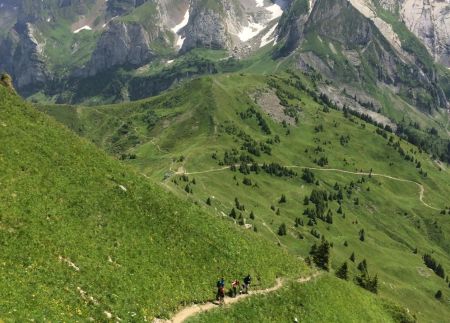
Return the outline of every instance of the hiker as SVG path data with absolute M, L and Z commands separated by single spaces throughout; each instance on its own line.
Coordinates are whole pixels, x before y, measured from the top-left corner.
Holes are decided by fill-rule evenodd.
M 232 286 L 232 297 L 236 297 L 237 295 L 237 288 L 240 287 L 240 283 L 239 280 L 235 279 L 234 281 L 233 279 Z
M 242 292 L 246 294 L 248 293 L 249 286 L 251 283 L 252 278 L 251 277 L 249 273 L 243 280 L 244 282 L 243 286 L 243 290 Z
M 219 303 L 219 305 L 223 304 L 225 295 L 225 281 L 223 277 L 219 279 L 218 280 L 216 285 L 217 287 L 217 293 L 216 298 Z

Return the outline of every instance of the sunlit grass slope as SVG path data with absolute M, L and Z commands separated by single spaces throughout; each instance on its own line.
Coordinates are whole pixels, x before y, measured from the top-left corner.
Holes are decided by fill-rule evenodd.
M 194 80 L 156 97 L 127 104 L 98 107 L 45 107 L 48 112 L 103 148 L 189 200 L 198 204 L 213 214 L 239 224 L 250 224 L 261 235 L 296 255 L 306 257 L 312 245 L 325 236 L 332 244 L 332 268 L 337 268 L 348 261 L 352 280 L 358 273 L 357 264 L 366 258 L 371 274 L 378 273 L 380 294 L 410 309 L 421 320 L 438 322 L 450 315 L 448 283 L 425 266 L 421 256 L 430 254 L 450 272 L 450 218 L 449 214 L 450 178 L 449 168 L 395 135 L 357 117 L 335 110 L 319 96 L 314 76 L 290 73 L 274 76 L 230 74 Z M 326 191 L 329 197 L 342 192 L 341 214 L 337 198 L 327 201 L 325 213 L 332 216 L 332 224 L 322 219 L 311 224 L 305 210 L 315 208 L 311 201 L 305 205 L 313 190 Z M 295 174 L 291 176 L 275 176 L 259 168 L 257 172 L 246 169 L 246 163 L 274 163 L 289 167 Z M 310 183 L 302 179 L 303 167 L 313 167 L 314 181 Z M 233 163 L 239 164 L 234 172 L 223 168 Z M 434 294 L 442 289 L 443 301 L 436 300 Z M 286 235 L 277 235 L 283 223 L 287 229 Z M 262 127 L 257 112 L 271 132 Z M 354 263 L 348 259 L 354 251 L 356 258 Z M 366 234 L 363 242 L 359 236 L 362 229 Z M 228 217 L 235 208 L 236 219 Z M 420 184 L 425 190 L 420 200 Z M 288 119 L 284 126 L 279 118 Z M 289 114 L 297 116 L 297 124 L 293 119 Z M 283 194 L 287 201 L 279 203 Z
M 271 286 L 277 276 L 296 275 L 304 270 L 302 263 L 252 232 L 236 227 L 163 190 L 75 135 L 0 86 L 0 321 L 85 321 L 90 318 L 99 322 L 110 317 L 127 321 L 151 321 L 153 317 L 168 317 L 181 305 L 195 301 L 204 301 L 213 297 L 213 287 L 218 275 L 225 275 L 227 280 L 251 271 L 262 286 Z
M 385 300 L 376 297 L 365 291 L 331 276 L 325 276 L 304 285 L 294 282 L 290 283 L 286 288 L 280 290 L 275 293 L 248 299 L 231 307 L 226 307 L 203 314 L 189 320 L 189 322 L 292 322 L 296 317 L 299 322 L 340 322 L 344 323 L 355 322 L 414 322 L 413 318 L 404 310 Z

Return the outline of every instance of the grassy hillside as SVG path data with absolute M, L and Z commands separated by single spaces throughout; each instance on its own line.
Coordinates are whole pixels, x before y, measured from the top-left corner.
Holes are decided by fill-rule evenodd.
M 369 293 L 331 276 L 326 276 L 318 279 L 306 285 L 301 285 L 295 282 L 276 293 L 249 299 L 232 307 L 224 308 L 200 315 L 187 322 L 292 322 L 297 318 L 299 322 L 402 322 L 413 322 L 413 318 L 403 310 L 382 299 L 374 297 Z
M 125 321 L 139 321 L 150 320 L 154 317 L 167 317 L 182 304 L 207 300 L 213 297 L 213 287 L 218 275 L 225 275 L 227 280 L 251 271 L 261 286 L 271 286 L 279 275 L 296 275 L 305 270 L 304 264 L 294 258 L 289 258 L 283 250 L 248 230 L 236 227 L 163 190 L 100 151 L 93 145 L 73 135 L 69 131 L 0 86 L 0 237 L 0 321 L 85 321 L 89 319 L 101 321 L 111 317 Z
M 338 111 L 324 99 L 317 96 L 316 82 L 311 75 L 254 76 L 242 74 L 229 74 L 195 80 L 154 98 L 121 105 L 97 107 L 46 107 L 45 110 L 112 154 L 129 163 L 178 194 L 200 205 L 208 212 L 254 229 L 260 235 L 275 242 L 292 253 L 305 257 L 314 243 L 318 243 L 323 236 L 332 243 L 332 268 L 337 269 L 344 261 L 348 261 L 352 280 L 358 273 L 357 264 L 366 258 L 370 273 L 379 277 L 379 293 L 409 308 L 420 320 L 439 321 L 450 314 L 448 283 L 426 267 L 421 256 L 431 254 L 448 272 L 450 267 L 450 221 L 448 205 L 450 173 L 448 166 L 432 159 L 429 155 L 391 133 L 348 113 Z M 313 191 L 327 191 L 323 217 L 311 214 L 316 207 L 310 198 Z M 304 180 L 304 167 L 312 168 L 314 180 Z M 434 296 L 439 289 L 443 292 L 443 300 L 436 300 Z M 271 168 L 263 169 L 262 164 L 277 163 Z M 353 262 L 348 259 L 354 251 L 356 258 Z M 286 231 L 278 233 L 284 224 Z

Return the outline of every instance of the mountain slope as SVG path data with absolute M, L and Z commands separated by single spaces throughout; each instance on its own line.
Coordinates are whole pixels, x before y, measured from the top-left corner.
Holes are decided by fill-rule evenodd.
M 287 288 L 278 291 L 275 295 L 271 294 L 261 297 L 249 299 L 230 308 L 226 308 L 203 314 L 189 320 L 187 322 L 219 322 L 223 321 L 258 322 L 289 322 L 297 318 L 299 322 L 387 322 L 415 322 L 413 318 L 403 310 L 383 300 L 377 299 L 368 293 L 332 277 L 323 277 L 306 285 L 301 285 L 293 281 Z
M 450 52 L 449 48 L 450 42 L 450 36 L 448 28 L 450 21 L 450 3 L 446 1 L 414 0 L 399 1 L 397 0 L 378 0 L 373 2 L 396 15 L 401 20 L 403 20 L 408 29 L 416 35 L 421 40 L 435 60 L 450 68 Z
M 4 87 L 0 86 L 0 209 L 0 243 L 2 251 L 0 257 L 0 319 L 5 320 L 92 320 L 101 321 L 110 318 L 126 320 L 151 320 L 155 317 L 166 317 L 182 304 L 210 299 L 216 276 L 223 275 L 228 279 L 252 272 L 262 286 L 271 286 L 276 276 L 301 272 L 304 268 L 301 262 L 286 256 L 285 252 L 246 230 L 234 228 L 225 221 L 207 214 L 199 208 L 172 195 L 110 158 L 30 106 Z
M 141 0 L 137 1 L 121 0 L 107 1 L 101 0 L 59 1 L 46 0 L 38 3 L 34 1 L 22 0 L 15 4 L 7 2 L 0 7 L 0 15 L 4 20 L 4 30 L 0 35 L 0 52 L 5 59 L 0 64 L 0 69 L 9 72 L 16 81 L 16 86 L 24 95 L 29 96 L 41 90 L 49 92 L 55 87 L 62 90 L 64 82 L 73 82 L 72 78 L 79 79 L 96 76 L 112 69 L 122 68 L 134 70 L 152 63 L 170 60 L 182 53 L 198 48 L 224 49 L 240 57 L 248 54 L 252 46 L 259 48 L 263 31 L 274 24 L 282 14 L 287 2 L 283 0 L 278 0 L 274 2 L 249 0 L 243 1 L 228 0 L 214 1 L 192 0 Z
M 333 244 L 331 265 L 335 270 L 347 260 L 352 279 L 359 274 L 358 263 L 366 258 L 371 274 L 378 274 L 380 295 L 391 299 L 410 309 L 421 319 L 438 322 L 440 318 L 448 316 L 448 307 L 444 304 L 448 298 L 447 283 L 424 266 L 422 256 L 429 252 L 447 271 L 450 265 L 448 183 L 450 177 L 448 165 L 435 160 L 428 154 L 391 133 L 366 116 L 361 119 L 348 110 L 341 112 L 318 91 L 316 75 L 290 73 L 276 76 L 229 74 L 198 79 L 180 86 L 157 97 L 126 104 L 97 107 L 46 107 L 47 111 L 104 149 L 136 167 L 178 194 L 201 205 L 212 214 L 229 217 L 231 222 L 257 228 L 258 234 L 279 244 L 296 255 L 308 256 L 311 246 L 324 236 Z M 316 190 L 327 191 L 327 197 L 341 194 L 342 198 L 328 200 L 323 214 L 319 216 L 312 211 L 317 206 L 310 200 Z M 444 303 L 435 300 L 434 295 L 440 288 L 444 293 Z M 303 175 L 305 169 L 310 169 L 314 180 L 307 181 Z M 357 257 L 354 263 L 348 260 L 353 251 Z M 364 242 L 360 239 L 364 229 Z
M 328 78 L 335 81 L 340 90 L 346 86 L 359 89 L 376 98 L 377 92 L 394 92 L 416 107 L 430 113 L 434 109 L 447 107 L 447 101 L 443 90 L 437 85 L 438 73 L 431 57 L 417 39 L 405 28 L 401 30 L 402 22 L 391 25 L 380 18 L 362 1 L 340 1 L 318 0 L 314 2 L 314 6 L 308 10 L 307 1 L 297 0 L 287 14 L 293 18 L 283 19 L 281 26 L 281 36 L 285 36 L 285 42 L 279 51 L 281 55 L 286 55 L 298 50 L 295 60 L 296 67 L 302 69 L 313 68 Z

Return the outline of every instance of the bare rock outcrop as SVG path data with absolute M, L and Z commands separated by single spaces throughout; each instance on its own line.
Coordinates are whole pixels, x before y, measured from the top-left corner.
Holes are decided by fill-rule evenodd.
M 137 23 L 111 22 L 107 31 L 103 33 L 98 43 L 90 61 L 87 67 L 87 74 L 91 76 L 95 75 L 99 72 L 109 69 L 113 67 L 123 65 L 140 66 L 149 62 L 154 55 L 151 49 L 150 45 L 154 37 L 145 30 L 142 25 Z

